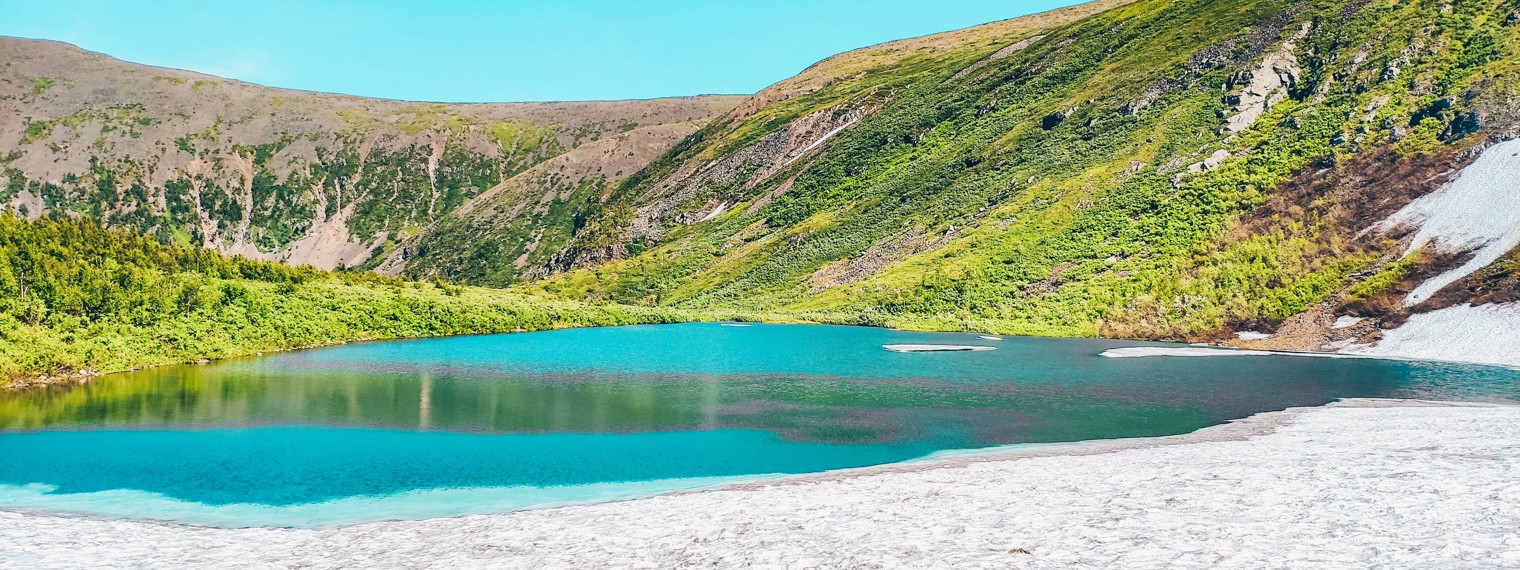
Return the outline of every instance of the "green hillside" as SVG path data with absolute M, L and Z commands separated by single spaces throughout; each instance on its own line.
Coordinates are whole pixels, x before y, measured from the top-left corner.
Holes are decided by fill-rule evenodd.
M 202 248 L 163 244 L 127 231 L 106 231 L 90 220 L 44 219 L 30 221 L 0 214 L 0 386 L 9 381 L 118 371 L 154 365 L 235 356 L 354 340 L 536 330 L 565 327 L 685 321 L 709 317 L 666 309 L 600 306 L 532 299 L 503 291 L 434 283 L 407 282 L 368 274 L 328 272 L 227 256 Z
M 1322 350 L 1331 342 L 1371 343 L 1412 314 L 1458 304 L 1520 300 L 1520 251 L 1462 279 L 1415 307 L 1404 301 L 1412 286 L 1470 259 L 1465 253 L 1425 248 L 1406 258 L 1407 232 L 1368 229 L 1443 185 L 1496 141 L 1515 137 L 1520 111 L 1520 0 L 1362 1 L 1103 0 L 1070 8 L 838 54 L 743 101 L 719 97 L 607 103 L 437 106 L 274 91 L 246 84 L 145 79 L 144 68 L 47 44 L 0 43 L 70 80 L 7 82 L 0 127 L 18 150 L 0 155 L 0 201 L 38 221 L 0 216 L 0 376 L 102 371 L 350 340 L 706 318 L 720 315 L 1014 334 L 1220 340 L 1248 331 L 1277 333 L 1270 348 Z M 102 69 L 122 78 L 123 99 L 149 103 L 71 119 L 83 79 Z M 381 273 L 328 272 L 224 256 L 196 246 L 253 257 Z M 222 120 L 215 111 L 172 114 L 186 104 L 194 110 L 230 104 L 242 119 Z M 163 137 L 209 121 L 208 134 L 171 144 Z M 1330 327 L 1341 316 L 1360 317 L 1356 328 Z
M 912 328 L 973 329 L 1022 334 L 1195 338 L 1245 326 L 1272 327 L 1330 298 L 1350 300 L 1347 289 L 1397 257 L 1395 242 L 1359 231 L 1437 184 L 1430 177 L 1471 160 L 1467 150 L 1515 126 L 1519 29 L 1513 1 L 1406 2 L 1141 0 L 1065 24 L 1028 30 L 872 69 L 745 117 L 716 120 L 609 193 L 610 199 L 593 207 L 558 262 L 572 270 L 533 287 L 557 296 L 695 309 L 738 308 Z M 736 162 L 775 132 L 818 112 L 862 117 L 779 170 L 741 166 L 727 179 L 695 177 L 688 165 Z M 1385 175 L 1392 166 L 1405 187 L 1342 191 L 1322 180 L 1354 181 Z M 701 183 L 696 191 L 678 193 L 692 179 Z M 721 214 L 694 223 L 719 205 Z

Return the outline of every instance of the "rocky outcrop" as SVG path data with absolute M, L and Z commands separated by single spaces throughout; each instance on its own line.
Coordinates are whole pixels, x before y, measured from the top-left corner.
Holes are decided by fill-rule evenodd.
M 1227 118 L 1226 129 L 1231 132 L 1240 132 L 1251 126 L 1263 113 L 1288 96 L 1289 91 L 1297 85 L 1301 70 L 1295 55 L 1296 42 L 1306 36 L 1311 28 L 1311 23 L 1304 23 L 1294 36 L 1283 42 L 1279 49 L 1268 54 L 1256 69 L 1238 74 L 1232 80 L 1232 84 L 1239 85 L 1239 91 L 1228 95 L 1227 99 L 1232 103 L 1237 113 Z

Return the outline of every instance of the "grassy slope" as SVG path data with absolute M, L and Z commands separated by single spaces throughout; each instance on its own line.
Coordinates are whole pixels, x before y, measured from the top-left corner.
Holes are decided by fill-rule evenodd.
M 1027 48 L 956 79 L 956 73 L 997 47 L 979 43 L 859 76 L 879 87 L 852 90 L 884 98 L 884 107 L 824 144 L 822 151 L 761 183 L 723 216 L 701 224 L 671 227 L 663 240 L 625 259 L 551 279 L 535 289 L 555 295 L 694 309 L 725 307 L 912 328 L 977 329 L 1026 334 L 1196 337 L 1236 323 L 1278 322 L 1349 286 L 1387 260 L 1386 250 L 1335 230 L 1333 214 L 1295 219 L 1292 211 L 1244 229 L 1240 222 L 1294 178 L 1377 151 L 1403 157 L 1450 156 L 1513 125 L 1517 37 L 1513 1 L 1404 2 L 1153 0 L 1134 3 L 1049 30 Z M 713 123 L 616 191 L 600 214 L 606 228 L 639 205 L 641 179 L 658 178 L 676 162 L 720 158 L 775 123 Z M 1307 25 L 1293 52 L 1302 70 L 1287 97 L 1240 134 L 1223 129 L 1246 74 Z M 819 283 L 820 270 L 849 266 L 902 243 L 912 245 L 856 282 Z M 1220 149 L 1233 154 L 1217 169 L 1190 175 L 1186 169 Z M 617 238 L 594 223 L 578 238 L 593 248 Z M 1452 128 L 1472 113 L 1483 114 L 1484 129 L 1473 135 Z M 794 178 L 790 188 L 768 204 L 762 196 Z
M 120 369 L 369 338 L 388 338 L 753 315 L 929 329 L 978 329 L 1005 333 L 1192 338 L 1245 323 L 1271 325 L 1337 294 L 1366 305 L 1420 273 L 1423 262 L 1393 263 L 1394 242 L 1357 236 L 1373 210 L 1357 209 L 1339 183 L 1315 185 L 1317 179 L 1356 181 L 1393 165 L 1419 177 L 1461 166 L 1463 151 L 1517 125 L 1515 1 L 1404 2 L 1144 0 L 1071 22 L 1048 18 L 972 33 L 969 40 L 875 56 L 825 61 L 812 71 L 851 70 L 843 79 L 799 80 L 703 129 L 581 213 L 558 211 L 549 216 L 572 231 L 570 250 L 624 246 L 630 256 L 532 285 L 529 293 L 620 305 L 549 302 L 510 292 L 320 272 L 223 257 L 75 222 L 0 220 L 0 374 L 6 377 Z M 815 151 L 757 184 L 723 190 L 740 203 L 709 222 L 668 226 L 659 240 L 633 243 L 621 232 L 657 182 L 690 161 L 719 161 L 805 114 L 854 105 L 876 109 Z M 1238 135 L 1223 129 L 1245 74 L 1304 28 L 1294 53 L 1302 69 L 1286 98 Z M 1221 149 L 1233 154 L 1217 169 L 1189 174 L 1188 167 Z M 1037 39 L 998 61 L 986 57 L 1011 42 Z M 1486 275 L 1502 288 L 1513 273 L 1511 261 Z M 1483 126 L 1475 134 L 1454 128 L 1475 116 Z
M 1070 21 L 1132 0 L 1100 0 L 1095 2 L 963 30 L 885 43 L 833 56 L 755 95 L 713 121 L 647 169 L 629 168 L 612 156 L 601 159 L 596 170 L 604 175 L 577 179 L 558 176 L 551 160 L 548 179 L 532 192 L 509 191 L 486 197 L 438 222 L 410 247 L 406 276 L 436 276 L 495 286 L 537 279 L 585 251 L 643 246 L 626 236 L 634 203 L 656 183 L 679 167 L 731 155 L 807 115 L 878 100 L 954 60 L 965 66 L 1011 43 L 1024 40 L 1048 26 Z M 686 212 L 702 206 L 704 195 L 685 204 Z
M 540 300 L 498 290 L 394 280 L 363 274 L 341 274 L 228 257 L 200 248 L 163 245 L 126 231 L 106 231 L 89 221 L 44 219 L 32 222 L 0 214 L 0 383 L 36 377 L 109 372 L 207 358 L 219 358 L 361 339 L 398 338 L 710 319 L 719 315 L 671 309 L 589 305 L 581 303 Z

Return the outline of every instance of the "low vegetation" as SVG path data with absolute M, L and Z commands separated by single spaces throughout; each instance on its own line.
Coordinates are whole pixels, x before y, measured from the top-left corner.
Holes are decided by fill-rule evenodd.
M 164 364 L 234 356 L 356 340 L 522 331 L 581 326 L 617 325 L 741 317 L 678 310 L 545 301 L 503 291 L 436 283 L 409 282 L 360 273 L 336 273 L 222 255 L 203 248 L 163 244 L 131 232 L 105 230 L 89 219 L 41 219 L 33 221 L 0 214 L 0 383 L 33 378 L 111 372 Z
M 256 146 L 227 140 L 218 127 L 174 141 L 179 150 L 210 160 L 232 157 L 248 162 L 248 178 L 171 177 L 158 194 L 136 182 L 139 163 L 100 161 L 57 184 L 32 180 L 0 159 L 0 200 L 33 195 L 49 207 L 124 229 L 109 232 L 80 220 L 5 218 L 0 232 L 0 320 L 0 373 L 9 376 L 124 368 L 349 340 L 746 316 L 937 330 L 975 330 L 1011 334 L 1199 339 L 1228 337 L 1229 330 L 1268 330 L 1327 301 L 1387 306 L 1405 283 L 1444 262 L 1424 255 L 1405 259 L 1396 237 L 1363 231 L 1463 166 L 1483 144 L 1520 127 L 1520 6 L 1512 0 L 1136 0 L 1084 18 L 1034 18 L 1027 25 L 995 24 L 893 49 L 854 52 L 818 65 L 701 128 L 636 173 L 598 172 L 571 178 L 547 170 L 530 190 L 488 195 L 472 218 L 448 216 L 502 180 L 584 141 L 641 128 L 626 118 L 600 127 L 521 120 L 469 124 L 434 105 L 409 106 L 393 126 L 409 137 L 433 133 L 447 142 L 436 156 L 427 140 L 367 149 L 355 135 L 379 120 L 362 112 L 339 113 L 347 136 L 291 169 L 290 150 L 318 142 L 291 136 Z M 329 273 L 215 255 L 190 246 L 244 233 L 259 251 L 277 251 L 303 236 L 315 220 L 341 219 L 350 235 L 380 252 L 359 270 L 405 259 L 404 275 L 440 277 L 455 284 L 407 282 L 354 273 Z M 1513 258 L 1461 286 L 1484 299 L 1513 299 L 1518 264 Z M 66 117 L 28 123 L 21 142 L 44 148 L 77 127 Z M 129 107 L 90 119 L 127 132 L 149 126 Z M 462 287 L 459 283 L 514 286 L 508 291 Z
M 910 58 L 841 83 L 777 105 L 740 124 L 712 124 L 609 193 L 610 201 L 595 206 L 570 246 L 586 266 L 532 286 L 534 291 L 565 297 L 692 309 L 724 307 L 815 314 L 915 329 L 972 329 L 1014 334 L 1182 339 L 1208 337 L 1239 323 L 1277 323 L 1345 290 L 1394 251 L 1357 235 L 1377 218 L 1345 221 L 1339 192 L 1293 197 L 1293 206 L 1243 226 L 1299 177 L 1310 177 L 1344 163 L 1376 168 L 1382 163 L 1354 161 L 1369 154 L 1452 156 L 1514 126 L 1520 18 L 1512 1 L 1460 0 L 1452 2 L 1143 0 L 1040 32 L 1028 45 L 995 61 L 985 57 L 1002 46 L 977 44 L 931 58 Z M 657 241 L 626 234 L 630 222 L 684 162 L 715 164 L 787 124 L 764 118 L 823 99 L 839 108 L 872 110 L 812 154 L 765 179 L 716 188 L 681 211 L 698 212 L 720 202 L 732 204 L 723 215 L 694 225 L 669 216 Z M 1266 76 L 1280 80 L 1275 104 L 1237 125 L 1230 120 L 1245 111 L 1251 79 Z

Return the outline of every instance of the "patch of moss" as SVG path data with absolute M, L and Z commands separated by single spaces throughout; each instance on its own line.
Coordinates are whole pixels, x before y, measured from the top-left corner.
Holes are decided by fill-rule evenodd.
M 39 95 L 56 85 L 55 81 L 49 77 L 41 76 L 31 78 L 31 94 L 34 96 Z

